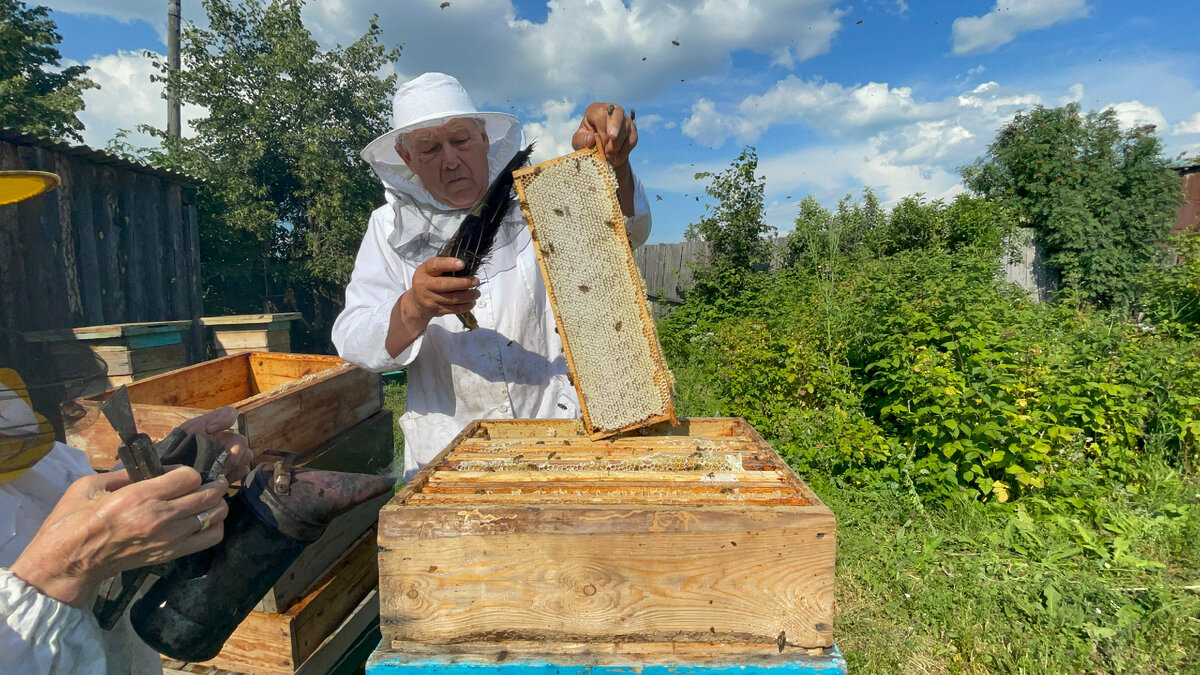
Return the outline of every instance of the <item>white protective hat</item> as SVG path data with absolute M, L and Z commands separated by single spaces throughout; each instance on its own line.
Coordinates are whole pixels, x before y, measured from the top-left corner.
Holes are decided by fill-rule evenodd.
M 419 178 L 410 171 L 394 148 L 399 135 L 423 128 L 442 125 L 455 118 L 474 118 L 483 120 L 491 146 L 489 152 L 489 182 L 514 155 L 523 140 L 520 122 L 515 116 L 497 112 L 480 112 L 457 79 L 442 73 L 426 73 L 401 85 L 393 96 L 393 129 L 375 139 L 365 147 L 359 155 L 372 166 L 388 188 L 397 189 L 405 182 L 422 188 Z

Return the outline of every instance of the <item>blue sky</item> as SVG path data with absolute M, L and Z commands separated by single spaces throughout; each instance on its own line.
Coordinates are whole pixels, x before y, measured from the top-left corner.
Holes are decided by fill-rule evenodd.
M 887 204 L 917 191 L 931 198 L 949 198 L 962 190 L 956 168 L 973 161 L 1017 110 L 1076 101 L 1091 111 L 1113 106 L 1124 123 L 1154 123 L 1170 157 L 1200 155 L 1200 19 L 1193 0 L 967 0 L 928 2 L 913 0 L 711 0 L 704 2 L 644 0 L 557 0 L 547 3 L 501 0 L 428 0 L 382 3 L 365 0 L 309 0 L 304 11 L 306 25 L 325 46 L 348 43 L 362 34 L 372 13 L 378 13 L 386 42 L 404 47 L 392 69 L 403 81 L 431 69 L 451 73 L 463 81 L 481 108 L 514 112 L 526 122 L 526 135 L 539 139 L 540 160 L 566 151 L 581 110 L 592 100 L 615 101 L 637 109 L 641 140 L 632 160 L 650 195 L 655 225 L 650 242 L 681 241 L 687 225 L 703 216 L 705 195 L 695 172 L 724 170 L 747 144 L 756 147 L 767 186 L 768 220 L 782 232 L 790 229 L 798 202 L 809 192 L 830 208 L 844 195 L 870 186 Z M 140 0 L 50 0 L 66 59 L 88 65 L 102 89 L 86 94 L 85 140 L 102 148 L 116 130 L 146 123 L 164 127 L 165 107 L 143 51 L 164 52 L 165 3 Z M 184 20 L 205 22 L 199 0 L 183 0 Z M 187 110 L 185 120 L 204 112 Z

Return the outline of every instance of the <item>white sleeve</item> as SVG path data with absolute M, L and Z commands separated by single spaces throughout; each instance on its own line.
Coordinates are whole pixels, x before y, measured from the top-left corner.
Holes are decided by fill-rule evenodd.
M 633 172 L 634 186 L 634 193 L 633 202 L 634 214 L 626 218 L 626 230 L 631 248 L 635 249 L 647 242 L 651 229 L 651 217 L 649 203 L 641 181 Z
M 384 372 L 401 369 L 409 365 L 418 353 L 422 337 L 418 337 L 413 343 L 394 358 L 387 353 L 385 342 L 394 305 L 411 284 L 398 257 L 387 244 L 387 218 L 395 217 L 389 207 L 376 210 L 372 215 L 358 253 L 350 282 L 346 290 L 345 307 L 334 322 L 331 337 L 340 357 L 364 369 L 376 372 Z
M 61 673 L 102 674 L 106 672 L 107 662 L 102 631 L 91 613 L 62 603 L 39 592 L 14 575 L 6 568 L 0 568 L 0 613 L 5 619 L 0 633 L 0 672 L 10 675 Z

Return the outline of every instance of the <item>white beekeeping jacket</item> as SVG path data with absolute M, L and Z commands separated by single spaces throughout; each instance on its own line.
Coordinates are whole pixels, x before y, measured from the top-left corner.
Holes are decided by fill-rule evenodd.
M 497 236 L 494 252 L 478 272 L 481 296 L 473 311 L 480 327 L 468 332 L 456 316 L 437 317 L 412 345 L 392 359 L 384 346 L 393 306 L 410 285 L 417 266 L 434 257 L 468 212 L 437 203 L 396 155 L 393 163 L 368 157 L 384 184 L 387 203 L 372 214 L 355 262 L 344 309 L 335 322 L 331 336 L 341 358 L 375 372 L 408 369 L 407 409 L 398 422 L 404 434 L 404 477 L 406 481 L 435 456 L 472 420 L 487 418 L 566 418 L 580 415 L 577 393 L 568 378 L 568 368 L 530 235 L 515 199 Z M 649 207 L 642 185 L 635 177 L 635 214 L 625 222 L 631 245 L 637 247 L 647 240 L 650 229 Z M 489 166 L 492 180 L 524 142 L 519 124 L 502 139 L 492 139 Z

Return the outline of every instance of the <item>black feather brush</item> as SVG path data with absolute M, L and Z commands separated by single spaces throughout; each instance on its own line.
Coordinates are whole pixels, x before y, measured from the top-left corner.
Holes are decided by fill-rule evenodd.
M 458 258 L 464 262 L 464 268 L 450 275 L 459 277 L 475 275 L 492 251 L 498 229 L 503 221 L 511 203 L 510 195 L 513 187 L 513 172 L 525 164 L 528 160 L 534 147 L 532 143 L 513 157 L 470 210 L 456 232 L 439 251 L 438 256 Z M 469 331 L 478 328 L 478 324 L 471 311 L 457 315 Z

